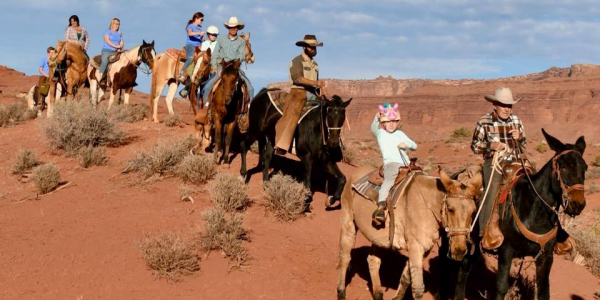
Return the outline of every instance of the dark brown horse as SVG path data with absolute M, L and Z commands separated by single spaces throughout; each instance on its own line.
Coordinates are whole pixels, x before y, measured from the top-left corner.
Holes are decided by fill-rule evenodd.
M 66 42 L 59 40 L 55 48 L 55 53 L 49 57 L 48 63 L 50 68 L 49 73 L 51 77 L 58 72 L 58 81 L 66 92 L 66 99 L 71 100 L 75 98 L 84 87 L 87 77 L 86 69 L 87 71 L 88 58 L 79 43 Z M 51 117 L 55 100 L 56 82 L 51 83 L 48 99 L 48 117 Z
M 215 133 L 214 138 L 216 149 L 214 153 L 214 159 L 220 164 L 224 160 L 226 164 L 230 164 L 229 157 L 229 152 L 235 128 L 237 124 L 237 117 L 244 108 L 244 94 L 247 94 L 246 87 L 243 80 L 240 75 L 239 70 L 241 63 L 238 59 L 230 62 L 221 61 L 222 70 L 220 79 L 214 92 L 210 109 Z M 219 151 L 224 154 L 218 159 Z M 223 134 L 225 138 L 223 141 Z

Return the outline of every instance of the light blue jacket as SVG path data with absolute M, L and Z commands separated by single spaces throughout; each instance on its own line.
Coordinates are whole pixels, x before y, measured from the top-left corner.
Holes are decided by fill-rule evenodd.
M 245 40 L 238 36 L 237 35 L 235 39 L 231 40 L 227 34 L 218 37 L 216 46 L 212 54 L 211 65 L 212 70 L 218 70 L 219 64 L 223 59 L 227 62 L 238 59 L 241 62 L 243 62 L 245 57 Z
M 384 165 L 391 162 L 398 163 L 404 166 L 410 161 L 408 156 L 405 150 L 398 148 L 398 143 L 404 142 L 410 150 L 417 150 L 417 144 L 413 141 L 403 132 L 399 129 L 392 133 L 390 133 L 384 129 L 379 127 L 379 121 L 376 115 L 371 125 L 371 129 L 377 140 L 383 159 Z

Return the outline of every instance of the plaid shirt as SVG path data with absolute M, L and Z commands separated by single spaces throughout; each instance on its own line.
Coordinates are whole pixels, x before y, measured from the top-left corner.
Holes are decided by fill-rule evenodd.
M 509 131 L 513 129 L 518 129 L 520 133 L 519 143 L 524 147 L 526 142 L 524 127 L 521 121 L 516 115 L 511 114 L 506 121 L 499 118 L 495 110 L 481 117 L 473 134 L 471 148 L 475 154 L 483 154 L 484 158 L 489 158 L 493 156 L 494 152 L 490 147 L 492 142 L 500 142 L 506 144 L 508 149 L 508 153 L 505 157 L 505 160 L 516 160 L 514 152 L 515 146 L 515 142 L 510 136 Z
M 84 27 L 80 26 L 81 30 L 81 39 L 78 39 L 76 29 L 71 26 L 69 26 L 65 31 L 65 40 L 70 42 L 79 43 L 80 43 L 83 49 L 83 50 L 87 51 L 88 48 L 90 43 L 89 37 L 87 31 Z

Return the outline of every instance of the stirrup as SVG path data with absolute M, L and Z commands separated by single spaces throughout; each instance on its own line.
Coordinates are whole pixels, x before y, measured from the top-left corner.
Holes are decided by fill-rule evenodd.
M 375 226 L 380 226 L 385 225 L 386 219 L 386 205 L 384 204 L 378 204 L 377 208 L 373 213 L 372 217 L 372 221 Z

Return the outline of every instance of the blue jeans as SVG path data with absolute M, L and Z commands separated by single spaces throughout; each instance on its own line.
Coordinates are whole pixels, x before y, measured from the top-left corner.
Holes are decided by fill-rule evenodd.
M 202 90 L 203 103 L 207 104 L 209 94 L 213 87 L 215 83 L 220 77 L 221 76 L 216 76 L 215 74 L 211 74 L 211 77 L 204 86 Z M 254 96 L 254 92 L 253 87 L 250 81 L 243 71 L 244 70 L 239 69 L 240 78 L 245 82 L 249 95 L 249 99 L 252 99 Z M 218 74 L 220 74 L 220 70 L 219 69 Z
M 108 63 L 108 56 L 116 51 L 108 49 L 103 48 L 101 52 L 101 56 L 102 58 L 100 67 L 99 71 L 103 74 L 106 71 Z
M 193 59 L 195 51 L 196 46 L 192 44 L 186 44 L 185 47 L 186 54 L 187 58 L 180 73 L 180 76 L 186 73 L 185 72 L 185 71 L 189 65 L 189 64 L 193 62 Z

